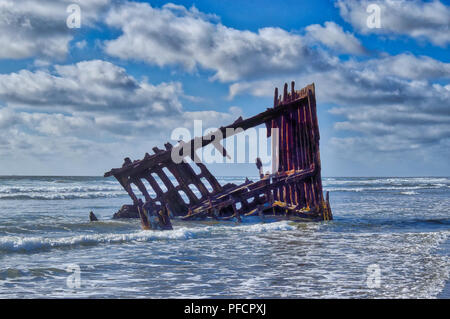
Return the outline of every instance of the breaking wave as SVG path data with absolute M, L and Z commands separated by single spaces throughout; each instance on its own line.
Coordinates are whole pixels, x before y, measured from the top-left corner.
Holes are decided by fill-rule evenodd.
M 289 223 L 290 222 L 284 221 L 279 221 L 281 222 L 265 223 L 261 223 L 250 225 L 244 225 L 237 227 L 239 231 L 248 232 L 257 232 L 282 231 L 294 230 L 297 228 Z
M 406 195 L 416 195 L 420 193 L 413 191 L 403 191 L 405 192 L 401 192 L 401 194 Z
M 143 231 L 120 234 L 115 234 L 111 233 L 107 234 L 90 234 L 56 238 L 38 237 L 29 237 L 7 236 L 0 238 L 0 251 L 9 252 L 31 252 L 51 249 L 52 248 L 61 248 L 81 246 L 90 246 L 105 243 L 119 243 L 136 241 L 137 242 L 143 242 L 164 239 L 187 239 L 195 237 L 199 232 L 188 228 L 179 228 L 179 229 L 168 231 Z
M 50 193 L 46 194 L 38 193 L 32 193 L 28 194 L 24 193 L 14 194 L 0 194 L 0 200 L 25 200 L 29 199 L 38 200 L 56 200 L 79 199 L 83 199 L 106 198 L 111 198 L 120 197 L 126 195 L 122 192 L 89 192 L 87 193 Z
M 119 185 L 88 185 L 54 186 L 54 182 L 50 184 L 46 183 L 46 185 L 35 185 L 37 184 L 20 186 L 8 185 L 0 186 L 0 199 L 9 200 L 24 200 L 28 199 L 41 200 L 80 199 L 105 198 L 109 198 L 123 196 L 124 192 Z
M 328 191 L 339 192 L 337 191 L 346 192 L 355 192 L 376 191 L 389 191 L 396 190 L 403 191 L 402 193 L 410 191 L 410 196 L 413 192 L 415 190 L 438 189 L 444 188 L 447 186 L 444 184 L 439 185 L 435 184 L 433 185 L 429 185 L 407 186 L 390 186 L 368 187 L 336 187 L 324 186 L 324 191 Z
M 21 185 L 18 185 L 14 180 L 3 177 L 4 184 L 0 186 L 0 200 L 61 200 L 82 199 L 111 198 L 127 196 L 126 192 L 122 188 L 116 181 L 99 178 L 88 178 L 84 181 L 79 178 L 55 179 L 45 180 L 41 179 L 33 180 L 21 180 Z M 440 178 L 434 177 L 422 177 L 418 178 L 324 178 L 323 182 L 324 190 L 334 192 L 360 192 L 397 191 L 404 195 L 416 195 L 418 190 L 448 189 L 450 186 L 450 179 L 445 177 Z M 232 182 L 238 184 L 242 183 L 245 179 L 237 177 L 229 177 L 225 178 L 220 178 L 223 183 Z M 154 195 L 153 191 L 149 189 L 150 195 Z
M 0 251 L 7 252 L 33 252 L 52 249 L 53 248 L 70 248 L 82 246 L 91 246 L 105 243 L 110 244 L 117 244 L 129 242 L 144 242 L 169 239 L 172 240 L 185 240 L 202 236 L 210 236 L 214 233 L 222 233 L 226 231 L 258 232 L 265 233 L 263 232 L 294 230 L 297 229 L 286 221 L 282 221 L 274 223 L 231 226 L 182 227 L 167 231 L 155 231 L 151 230 L 137 231 L 125 233 L 112 233 L 86 234 L 74 236 L 58 237 L 54 238 L 50 237 L 32 236 L 34 237 L 8 236 L 0 237 Z
M 446 177 L 416 177 L 412 178 L 323 178 L 323 186 L 325 191 L 338 192 L 375 192 L 398 191 L 403 195 L 417 195 L 419 190 L 433 190 L 444 189 L 450 187 L 450 179 Z

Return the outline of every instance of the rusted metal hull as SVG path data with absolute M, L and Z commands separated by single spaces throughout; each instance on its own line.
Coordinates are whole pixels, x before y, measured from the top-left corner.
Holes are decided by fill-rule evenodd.
M 172 216 L 179 216 L 185 220 L 209 218 L 226 220 L 233 218 L 239 221 L 244 216 L 257 214 L 262 218 L 266 215 L 282 216 L 293 219 L 320 221 L 333 219 L 328 196 L 323 197 L 319 143 L 320 138 L 317 115 L 314 83 L 296 92 L 293 81 L 289 91 L 286 83 L 282 97 L 275 88 L 274 107 L 246 120 L 240 118 L 233 123 L 203 137 L 197 137 L 187 143 L 181 143 L 174 147 L 169 143 L 165 143 L 165 151 L 155 147 L 153 156 L 147 153 L 144 158 L 133 162 L 127 158 L 122 167 L 105 173 L 105 177 L 114 176 L 133 200 L 133 205 L 126 206 L 127 210 L 140 217 L 144 227 L 147 220 L 165 213 Z M 228 184 L 223 186 L 196 157 L 195 151 L 213 142 L 219 136 L 226 138 L 234 135 L 238 128 L 245 130 L 265 123 L 267 130 L 267 136 L 278 140 L 279 150 L 273 154 L 272 162 L 276 164 L 277 171 L 264 175 L 261 171 L 261 179 L 255 182 L 247 181 L 241 185 Z M 193 167 L 183 159 L 180 163 L 175 163 L 172 154 L 180 154 L 186 149 L 190 149 L 189 157 L 193 160 L 192 165 L 197 165 L 200 173 L 195 173 Z M 151 197 L 146 187 L 151 187 L 156 196 Z M 141 194 L 135 194 L 131 188 L 133 183 Z M 164 191 L 158 183 L 156 177 L 160 179 L 165 187 Z M 278 134 L 271 136 L 274 129 Z M 182 192 L 188 200 L 183 199 Z M 257 159 L 257 167 L 261 166 Z M 167 175 L 173 175 L 172 180 Z M 195 193 L 200 194 L 198 198 Z

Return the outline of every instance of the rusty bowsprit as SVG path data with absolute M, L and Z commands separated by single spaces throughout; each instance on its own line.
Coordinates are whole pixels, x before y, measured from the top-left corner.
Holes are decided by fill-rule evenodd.
M 144 229 L 171 229 L 170 217 L 178 216 L 185 220 L 211 218 L 219 220 L 235 219 L 240 222 L 242 216 L 257 215 L 263 218 L 268 215 L 281 216 L 290 219 L 319 221 L 332 219 L 328 193 L 324 200 L 322 187 L 319 142 L 320 138 L 317 115 L 314 83 L 300 90 L 295 90 L 293 81 L 289 91 L 286 83 L 282 97 L 275 88 L 274 107 L 247 119 L 238 118 L 233 124 L 223 127 L 202 137 L 197 137 L 186 143 L 180 142 L 176 147 L 166 142 L 164 150 L 154 147 L 152 155 L 146 153 L 144 159 L 132 161 L 127 157 L 121 168 L 117 168 L 105 173 L 105 177 L 114 176 L 132 199 L 133 205 L 124 205 L 114 217 L 140 217 Z M 254 182 L 247 180 L 242 185 L 228 184 L 222 186 L 206 167 L 197 157 L 195 151 L 215 141 L 218 135 L 224 139 L 238 133 L 239 129 L 246 130 L 264 123 L 267 129 L 267 137 L 272 138 L 272 146 L 278 142 L 278 150 L 272 153 L 272 164 L 274 169 L 271 174 L 263 174 L 261 161 L 256 158 L 256 164 L 260 174 L 260 180 Z M 186 160 L 188 157 L 199 169 L 201 173 L 196 173 L 193 168 Z M 152 197 L 144 184 L 146 180 L 156 195 Z M 182 158 L 178 163 L 173 160 L 173 153 Z M 141 194 L 136 195 L 131 186 L 135 185 Z M 166 188 L 163 189 L 157 181 L 158 177 Z M 182 152 L 188 148 L 191 152 Z M 227 155 L 223 148 L 222 155 Z M 172 181 L 168 175 L 173 175 Z

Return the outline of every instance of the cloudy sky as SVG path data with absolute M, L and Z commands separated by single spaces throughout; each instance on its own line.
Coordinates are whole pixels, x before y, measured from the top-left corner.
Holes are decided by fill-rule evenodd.
M 293 80 L 298 88 L 315 82 L 321 135 L 321 152 L 323 176 L 407 176 L 450 175 L 450 1 L 368 1 L 364 0 L 272 1 L 268 0 L 174 1 L 66 0 L 0 0 L 0 175 L 100 175 L 111 168 L 120 166 L 124 157 L 140 158 L 155 145 L 162 147 L 175 127 L 192 127 L 194 120 L 202 120 L 205 128 L 232 123 L 238 116 L 249 117 L 272 106 L 273 89 Z M 217 175 L 256 174 L 256 167 L 235 164 L 230 167 L 217 164 L 212 168 Z M 68 6 L 74 3 L 81 7 L 81 28 L 68 28 Z M 374 12 L 366 9 L 375 3 L 380 10 L 380 28 L 375 28 L 366 20 Z

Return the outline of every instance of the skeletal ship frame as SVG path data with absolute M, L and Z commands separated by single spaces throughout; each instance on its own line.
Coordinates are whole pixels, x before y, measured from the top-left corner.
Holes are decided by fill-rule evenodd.
M 273 107 L 261 113 L 247 119 L 240 117 L 233 123 L 201 137 L 196 137 L 187 143 L 181 141 L 175 147 L 166 142 L 164 150 L 154 146 L 152 155 L 146 153 L 144 159 L 132 161 L 127 157 L 121 168 L 115 168 L 105 173 L 105 177 L 114 176 L 131 198 L 133 204 L 123 206 L 114 217 L 140 217 L 144 228 L 171 229 L 170 218 L 176 216 L 185 220 L 203 219 L 228 220 L 233 219 L 240 222 L 243 216 L 256 215 L 261 217 L 274 216 L 293 220 L 312 221 L 321 221 L 333 219 L 328 193 L 324 199 L 322 185 L 319 143 L 320 137 L 316 107 L 315 86 L 311 84 L 299 90 L 295 90 L 293 81 L 290 88 L 285 83 L 283 94 L 279 96 L 277 87 L 275 91 Z M 264 123 L 267 129 L 267 137 L 272 139 L 272 165 L 277 169 L 271 173 L 263 174 L 261 161 L 256 158 L 256 165 L 260 172 L 260 180 L 254 181 L 246 180 L 242 185 L 229 183 L 222 186 L 196 155 L 196 151 L 212 143 L 215 147 L 220 140 L 231 136 L 240 131 L 255 127 Z M 201 173 L 196 173 L 191 165 L 196 165 Z M 136 194 L 133 190 L 132 184 L 136 186 L 140 193 Z M 223 156 L 227 156 L 226 149 L 220 149 Z M 181 159 L 177 162 L 173 160 L 174 154 Z M 158 183 L 158 179 L 164 184 L 165 190 Z M 149 192 L 147 187 L 151 187 L 154 192 Z M 273 145 L 279 145 L 275 150 Z

